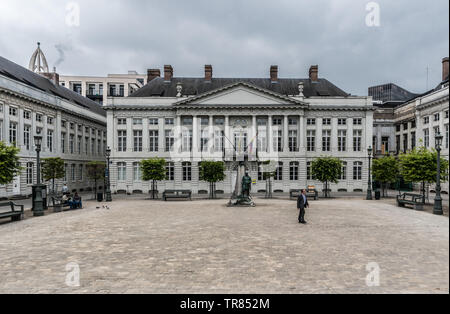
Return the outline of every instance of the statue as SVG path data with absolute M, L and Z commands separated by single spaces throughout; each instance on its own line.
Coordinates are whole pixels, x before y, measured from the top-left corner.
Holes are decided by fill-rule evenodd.
M 256 206 L 252 199 L 250 194 L 252 182 L 252 178 L 250 177 L 248 173 L 245 169 L 245 165 L 242 161 L 239 166 L 237 170 L 237 174 L 235 190 L 228 205 L 229 206 L 255 207 Z
M 250 192 L 251 188 L 252 180 L 247 171 L 242 179 L 242 197 L 246 197 L 246 198 L 250 197 Z

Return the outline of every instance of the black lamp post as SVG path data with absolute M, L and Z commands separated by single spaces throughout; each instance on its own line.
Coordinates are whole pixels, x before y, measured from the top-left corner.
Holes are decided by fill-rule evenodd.
M 442 202 L 441 191 L 441 187 L 440 183 L 441 179 L 440 172 L 440 159 L 441 145 L 443 140 L 443 136 L 439 133 L 437 133 L 435 137 L 435 143 L 437 154 L 437 171 L 436 190 L 436 194 L 434 204 L 434 208 L 433 213 L 436 215 L 443 215 Z
M 34 186 L 35 194 L 33 202 L 33 215 L 38 217 L 44 215 L 44 213 L 42 191 L 40 164 L 40 156 L 42 140 L 42 135 L 38 134 L 34 136 L 35 146 L 36 146 L 37 160 L 37 176 L 36 185 Z
M 372 188 L 371 171 L 371 162 L 373 149 L 370 145 L 367 151 L 368 151 L 368 158 L 369 162 L 368 171 L 368 187 L 366 200 L 372 200 Z
M 112 201 L 110 185 L 110 160 L 111 150 L 109 146 L 106 150 L 107 167 L 107 171 L 106 176 L 107 174 L 106 187 L 106 202 L 110 202 Z

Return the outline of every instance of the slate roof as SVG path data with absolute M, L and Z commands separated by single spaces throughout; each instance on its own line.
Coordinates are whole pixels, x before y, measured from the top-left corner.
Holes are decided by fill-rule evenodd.
M 284 96 L 298 95 L 298 84 L 303 81 L 304 87 L 304 94 L 306 97 L 317 96 L 335 96 L 346 97 L 350 95 L 337 87 L 326 79 L 319 79 L 318 82 L 313 82 L 309 79 L 279 79 L 277 83 L 272 83 L 270 78 L 213 78 L 211 82 L 206 82 L 204 78 L 179 78 L 175 77 L 169 82 L 165 82 L 163 77 L 157 77 L 128 97 L 176 97 L 177 93 L 177 84 L 180 83 L 183 85 L 183 95 L 196 96 L 240 82 L 248 84 L 277 93 Z
M 0 56 L 0 74 L 16 81 L 20 82 L 49 94 L 62 98 L 70 102 L 85 108 L 99 115 L 106 116 L 106 111 L 97 103 L 81 95 L 62 86 L 53 84 L 53 81 L 45 77 L 31 71 Z

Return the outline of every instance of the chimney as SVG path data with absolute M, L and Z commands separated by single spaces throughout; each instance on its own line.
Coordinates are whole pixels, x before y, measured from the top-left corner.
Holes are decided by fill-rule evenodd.
M 309 73 L 309 77 L 312 82 L 317 82 L 318 80 L 318 65 L 312 65 L 310 68 Z
M 449 57 L 444 57 L 442 61 L 442 81 L 446 80 L 448 78 L 449 74 Z
M 165 65 L 164 68 L 164 81 L 169 82 L 170 82 L 173 76 L 173 67 L 170 65 Z
M 156 78 L 161 76 L 161 72 L 160 69 L 148 69 L 148 76 L 147 81 L 149 82 Z
M 276 65 L 272 65 L 270 69 L 270 74 L 271 82 L 274 83 L 278 82 L 278 66 Z
M 41 73 L 43 76 L 49 79 L 57 86 L 59 85 L 59 75 L 60 74 L 56 73 L 56 67 L 54 67 L 53 70 L 53 72 L 49 73 Z
M 210 82 L 212 81 L 213 71 L 212 65 L 205 65 L 205 81 Z

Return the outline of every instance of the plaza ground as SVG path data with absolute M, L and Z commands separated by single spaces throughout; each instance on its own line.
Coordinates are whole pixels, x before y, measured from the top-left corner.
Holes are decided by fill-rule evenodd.
M 308 225 L 298 225 L 295 201 L 284 199 L 267 200 L 256 197 L 257 208 L 227 208 L 225 199 L 163 202 L 145 199 L 146 196 L 120 197 L 105 207 L 106 203 L 85 202 L 85 209 L 48 215 L 19 222 L 0 225 L 0 293 L 449 293 L 449 218 L 397 207 L 386 202 L 364 201 L 359 198 L 342 198 L 312 202 L 307 214 Z M 377 263 L 380 268 L 380 287 L 369 287 L 366 283 L 367 272 L 366 267 L 369 263 Z M 80 269 L 80 287 L 69 287 L 66 283 L 68 263 L 77 263 Z

